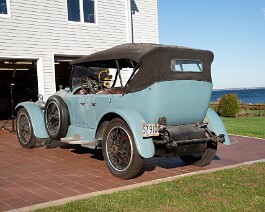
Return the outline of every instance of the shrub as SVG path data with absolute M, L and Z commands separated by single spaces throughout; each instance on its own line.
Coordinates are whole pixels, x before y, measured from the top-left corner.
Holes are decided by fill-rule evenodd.
M 218 112 L 218 105 L 220 104 L 216 103 L 211 103 L 210 102 L 209 107 L 216 112 Z
M 240 103 L 236 95 L 234 94 L 226 94 L 221 97 L 218 108 L 218 113 L 220 116 L 227 117 L 235 117 L 236 115 L 239 111 L 240 107 Z

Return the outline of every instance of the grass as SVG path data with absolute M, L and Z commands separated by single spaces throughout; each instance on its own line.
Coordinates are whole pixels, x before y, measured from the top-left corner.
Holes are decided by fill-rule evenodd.
M 254 116 L 259 117 L 263 117 L 264 119 L 264 112 L 265 114 L 264 110 L 245 110 L 241 109 L 237 115 L 237 116 L 244 117 L 256 117 Z
M 256 116 L 261 117 L 263 116 L 264 119 L 264 115 L 265 111 L 263 110 L 250 110 L 250 112 Z
M 265 118 L 261 117 L 244 117 L 230 118 L 226 118 L 222 117 L 222 119 L 226 128 L 228 133 L 239 135 L 243 135 L 247 136 L 263 138 L 265 139 Z
M 257 163 L 259 164 L 248 165 L 237 168 L 227 170 L 223 170 L 208 174 L 204 174 L 180 178 L 171 182 L 162 183 L 157 185 L 149 186 L 144 187 L 128 191 L 124 191 L 77 201 L 66 204 L 61 206 L 43 209 L 38 211 L 265 211 L 265 163 Z

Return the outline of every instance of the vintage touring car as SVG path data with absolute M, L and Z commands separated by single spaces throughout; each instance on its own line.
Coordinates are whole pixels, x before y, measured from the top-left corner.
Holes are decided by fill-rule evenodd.
M 25 148 L 33 148 L 39 139 L 51 139 L 70 144 L 79 144 L 84 147 L 102 149 L 103 154 L 106 165 L 112 174 L 120 178 L 127 179 L 137 176 L 142 166 L 143 158 L 150 158 L 154 156 L 179 156 L 184 162 L 202 166 L 209 164 L 214 158 L 218 143 L 229 144 L 230 142 L 223 124 L 218 115 L 212 110 L 208 108 L 212 92 L 211 65 L 213 58 L 213 52 L 182 47 L 153 44 L 123 44 L 76 60 L 72 64 L 72 70 L 69 87 L 60 90 L 43 102 L 41 99 L 35 103 L 31 102 L 23 102 L 17 105 L 17 134 L 20 144 Z

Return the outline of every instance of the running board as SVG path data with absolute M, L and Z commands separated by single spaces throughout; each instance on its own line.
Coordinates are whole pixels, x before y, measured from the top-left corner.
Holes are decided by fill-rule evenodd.
M 59 139 L 61 140 L 61 142 L 69 144 L 79 144 L 85 147 L 95 149 L 96 145 L 96 142 L 94 141 L 90 141 L 82 140 L 80 135 L 79 134 L 75 134 L 71 137 L 67 137 Z

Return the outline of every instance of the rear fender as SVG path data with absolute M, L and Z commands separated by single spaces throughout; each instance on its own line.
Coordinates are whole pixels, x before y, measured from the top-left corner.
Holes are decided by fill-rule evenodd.
M 106 111 L 105 115 L 106 114 L 110 113 L 114 113 L 121 117 L 127 124 L 131 130 L 132 134 L 133 134 L 136 146 L 137 149 L 139 154 L 144 158 L 149 158 L 154 156 L 155 150 L 152 138 L 143 138 L 142 133 L 142 124 L 146 124 L 146 123 L 142 116 L 136 111 L 132 109 L 124 108 L 119 108 L 121 107 L 112 109 L 110 111 Z
M 230 141 L 224 125 L 221 119 L 214 110 L 213 110 L 209 108 L 207 112 L 206 116 L 204 120 L 206 122 L 208 122 L 208 127 L 210 131 L 214 132 L 217 136 L 221 134 L 224 134 L 225 136 L 225 140 L 224 144 L 229 145 L 230 145 Z
M 24 107 L 27 111 L 30 117 L 35 137 L 40 138 L 47 138 L 49 137 L 46 131 L 46 129 L 44 119 L 44 114 L 42 110 L 41 110 L 39 106 L 32 102 L 21 102 L 23 103 L 19 103 L 16 107 L 16 111 L 17 111 L 22 107 Z

